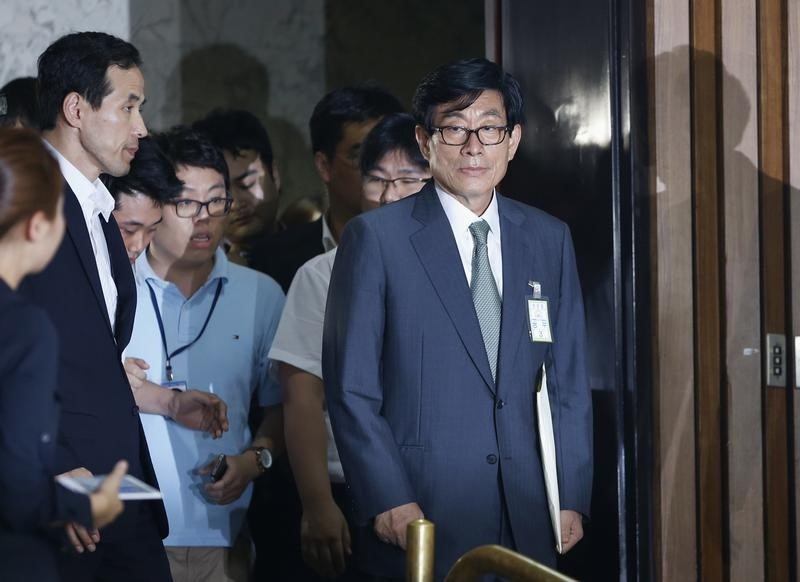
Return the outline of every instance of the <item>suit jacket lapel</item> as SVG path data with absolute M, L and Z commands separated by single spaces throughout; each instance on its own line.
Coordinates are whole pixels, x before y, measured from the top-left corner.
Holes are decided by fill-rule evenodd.
M 136 297 L 131 266 L 126 253 L 118 225 L 112 214 L 107 222 L 100 220 L 105 236 L 108 249 L 112 276 L 115 282 L 118 297 L 115 327 L 115 334 L 117 342 L 121 350 L 125 347 L 130 339 L 132 331 L 136 304 Z
M 432 181 L 422 191 L 417 197 L 413 214 L 414 218 L 425 225 L 422 229 L 411 235 L 411 242 L 419 258 L 467 351 L 490 391 L 496 392 L 470 290 L 465 278 L 462 265 L 450 225 L 438 199 Z
M 65 190 L 64 213 L 67 226 L 67 232 L 74 245 L 84 271 L 90 283 L 99 307 L 108 326 L 109 333 L 112 330 L 105 301 L 98 273 L 96 262 L 87 227 L 80 204 L 71 188 L 67 185 Z
M 543 273 L 538 254 L 529 246 L 530 233 L 526 231 L 535 227 L 525 220 L 525 216 L 504 197 L 498 195 L 498 202 L 501 225 L 501 241 L 503 268 L 503 303 L 501 321 L 501 332 L 499 353 L 498 380 L 513 378 L 513 371 L 521 344 L 529 339 L 526 298 L 533 292 L 527 284 L 532 277 L 538 277 L 541 283 Z M 503 382 L 503 390 L 512 389 L 512 385 L 506 386 Z M 543 354 L 547 344 L 539 344 Z

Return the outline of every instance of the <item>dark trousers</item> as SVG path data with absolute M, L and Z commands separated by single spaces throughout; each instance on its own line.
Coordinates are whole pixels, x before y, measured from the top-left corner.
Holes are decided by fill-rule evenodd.
M 97 544 L 95 552 L 76 553 L 71 547 L 63 549 L 58 556 L 58 567 L 61 578 L 66 582 L 172 582 L 169 565 L 161 538 L 154 520 L 148 519 L 144 513 L 142 518 L 126 528 L 124 539 L 104 540 L 101 529 L 101 541 Z
M 277 460 L 273 468 L 257 480 L 248 514 L 248 523 L 256 551 L 256 557 L 253 578 L 255 582 L 273 581 L 278 582 L 331 582 L 319 576 L 303 561 L 300 533 L 302 506 L 289 466 L 288 460 L 285 456 Z M 345 485 L 332 484 L 332 491 L 336 502 L 347 519 L 351 513 Z M 348 571 L 334 582 L 361 582 L 361 578 L 356 578 L 352 572 L 352 560 L 348 560 Z

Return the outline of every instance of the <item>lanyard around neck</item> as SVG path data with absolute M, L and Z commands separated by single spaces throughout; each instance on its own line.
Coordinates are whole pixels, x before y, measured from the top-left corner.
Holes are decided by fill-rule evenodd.
M 173 382 L 173 371 L 171 363 L 171 359 L 185 351 L 199 340 L 202 336 L 209 322 L 214 311 L 222 289 L 222 281 L 221 277 L 218 281 L 214 297 L 210 308 L 204 323 L 198 335 L 190 342 L 178 348 L 171 353 L 169 351 L 166 338 L 164 325 L 154 290 L 149 280 L 146 281 L 159 328 L 166 361 L 166 371 L 167 381 Z

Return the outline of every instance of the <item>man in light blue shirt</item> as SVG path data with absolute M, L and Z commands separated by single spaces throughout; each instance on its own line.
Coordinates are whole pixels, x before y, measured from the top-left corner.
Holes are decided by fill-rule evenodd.
M 154 415 L 141 416 L 169 518 L 170 534 L 165 543 L 174 580 L 248 580 L 248 541 L 240 535 L 252 489 L 250 483 L 269 467 L 271 453 L 283 445 L 279 387 L 270 379 L 267 356 L 285 300 L 280 287 L 269 277 L 229 262 L 218 247 L 233 200 L 227 195 L 228 177 L 224 157 L 202 135 L 185 128 L 176 128 L 159 139 L 184 186 L 180 197 L 165 206 L 163 222 L 146 253 L 136 259 L 137 311 L 129 353 L 150 363 L 149 380 L 177 389 L 193 389 L 214 393 L 227 403 L 229 430 L 216 440 L 201 432 L 188 430 L 165 418 Z M 253 393 L 261 406 L 269 407 L 257 434 L 252 440 L 247 420 Z M 212 481 L 211 472 L 218 465 L 220 453 L 225 455 L 226 472 Z

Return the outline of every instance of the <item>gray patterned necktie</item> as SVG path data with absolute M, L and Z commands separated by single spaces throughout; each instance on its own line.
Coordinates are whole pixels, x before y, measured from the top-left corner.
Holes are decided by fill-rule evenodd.
M 491 268 L 488 255 L 487 240 L 489 225 L 485 220 L 479 220 L 468 226 L 474 241 L 472 264 L 471 291 L 481 331 L 493 378 L 496 379 L 497 360 L 499 347 L 499 339 L 501 319 L 501 300 Z

